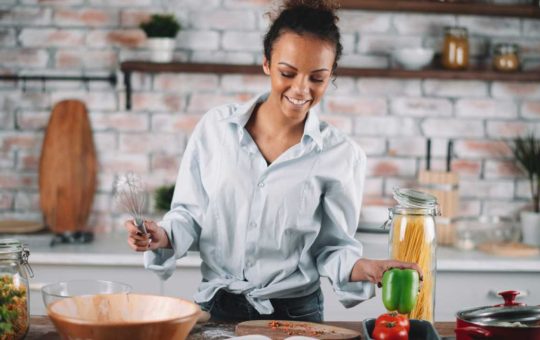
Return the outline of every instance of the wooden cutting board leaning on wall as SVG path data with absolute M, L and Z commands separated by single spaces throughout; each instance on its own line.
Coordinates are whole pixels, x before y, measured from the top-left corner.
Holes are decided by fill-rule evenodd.
M 39 165 L 39 177 L 40 205 L 46 224 L 56 233 L 80 231 L 84 230 L 92 206 L 96 185 L 97 162 L 91 127 L 85 104 L 77 100 L 64 100 L 55 105 L 50 117 L 45 134 Z

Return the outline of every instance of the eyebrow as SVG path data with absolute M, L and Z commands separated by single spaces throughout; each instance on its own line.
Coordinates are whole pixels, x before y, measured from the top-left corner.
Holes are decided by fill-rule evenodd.
M 287 66 L 295 70 L 299 70 L 297 68 L 285 62 L 279 62 L 278 64 Z M 324 71 L 330 72 L 328 71 L 330 70 L 326 68 L 323 68 L 319 69 L 311 71 L 311 73 L 319 72 Z

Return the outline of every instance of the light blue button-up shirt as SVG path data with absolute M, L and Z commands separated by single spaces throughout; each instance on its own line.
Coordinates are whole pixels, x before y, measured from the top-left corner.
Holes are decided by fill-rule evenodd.
M 226 105 L 210 110 L 200 121 L 194 130 L 183 156 L 176 183 L 176 188 L 170 210 L 159 223 L 165 230 L 172 244 L 172 248 L 144 252 L 145 266 L 165 279 L 173 273 L 177 259 L 183 257 L 192 246 L 200 251 L 203 281 L 194 297 L 196 302 L 208 302 L 220 288 L 244 296 L 262 314 L 272 314 L 273 308 L 269 299 L 299 297 L 315 292 L 320 284 L 320 276 L 328 277 L 343 306 L 351 307 L 374 295 L 374 285 L 368 282 L 349 282 L 350 273 L 357 259 L 362 256 L 362 245 L 354 237 L 358 222 L 362 197 L 366 160 L 364 152 L 347 136 L 335 128 L 319 120 L 316 109 L 311 109 L 306 120 L 302 140 L 281 155 L 269 166 L 245 127 L 256 105 L 267 98 L 268 94 L 264 94 L 245 104 Z

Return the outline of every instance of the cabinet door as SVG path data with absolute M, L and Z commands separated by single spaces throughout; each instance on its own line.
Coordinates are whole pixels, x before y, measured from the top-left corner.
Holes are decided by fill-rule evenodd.
M 517 301 L 523 302 L 529 305 L 536 305 L 540 304 L 540 273 L 494 272 L 485 272 L 480 273 L 476 272 L 438 272 L 436 286 L 436 321 L 456 321 L 455 314 L 459 311 L 464 309 L 498 304 L 503 302 L 502 298 L 496 293 L 506 290 L 516 290 L 522 292 Z

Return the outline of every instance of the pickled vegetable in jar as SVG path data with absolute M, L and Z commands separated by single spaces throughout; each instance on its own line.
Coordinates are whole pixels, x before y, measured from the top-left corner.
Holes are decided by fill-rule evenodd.
M 519 51 L 519 47 L 515 44 L 502 43 L 496 45 L 494 49 L 493 62 L 493 66 L 496 70 L 501 71 L 516 71 L 520 68 Z
M 467 29 L 463 27 L 446 27 L 441 61 L 444 68 L 451 69 L 464 69 L 468 67 L 469 61 L 469 46 Z
M 438 206 L 436 197 L 426 193 L 412 189 L 396 188 L 394 192 L 394 197 L 398 203 L 395 207 L 389 209 L 390 215 L 386 225 L 390 226 L 389 243 L 390 258 L 402 261 L 417 263 L 421 268 L 423 275 L 423 281 L 417 299 L 416 305 L 409 314 L 409 318 L 425 320 L 430 322 L 434 322 L 436 265 L 436 251 L 435 216 L 439 214 Z
M 29 251 L 18 240 L 12 239 L 0 239 L 0 340 L 14 340 L 23 339 L 28 330 L 30 317 L 29 312 L 29 288 L 28 277 L 34 277 L 28 262 Z

